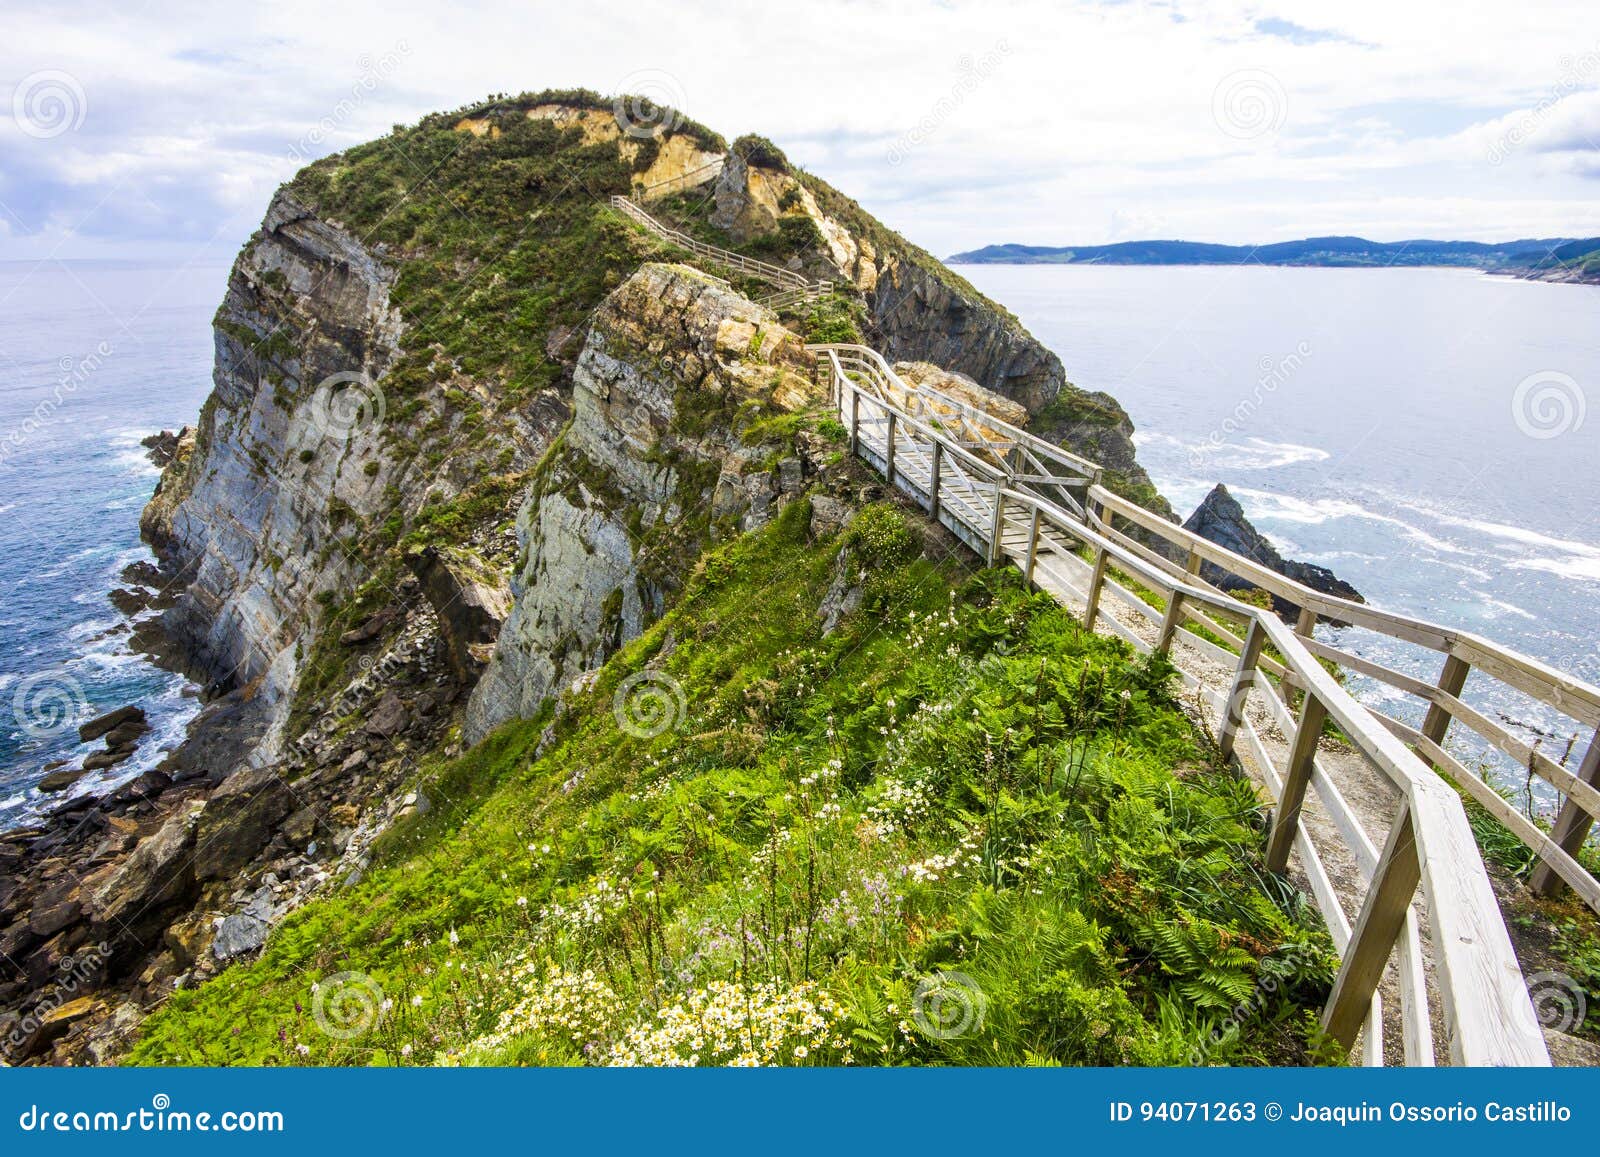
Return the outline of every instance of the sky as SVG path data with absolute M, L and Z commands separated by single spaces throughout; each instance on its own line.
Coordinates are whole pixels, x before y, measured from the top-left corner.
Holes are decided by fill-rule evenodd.
M 1350 0 L 1310 3 L 831 0 L 786 4 L 640 3 L 280 1 L 267 6 L 80 0 L 67 6 L 0 1 L 0 259 L 155 258 L 226 263 L 258 224 L 273 189 L 307 161 L 489 95 L 564 86 L 639 93 L 672 105 L 729 137 L 757 131 L 910 238 L 941 255 L 994 242 L 1064 245 L 1158 238 L 1253 244 L 1324 234 L 1490 240 L 1600 234 L 1600 7 L 1591 0 L 1481 4 Z

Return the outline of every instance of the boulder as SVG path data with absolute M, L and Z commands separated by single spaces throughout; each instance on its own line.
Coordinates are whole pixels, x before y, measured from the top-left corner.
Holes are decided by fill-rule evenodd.
M 149 609 L 151 602 L 151 594 L 147 591 L 119 587 L 112 590 L 108 596 L 109 600 L 121 614 L 131 618 Z
M 197 879 L 204 880 L 230 875 L 250 862 L 267 844 L 276 833 L 276 825 L 296 807 L 296 801 L 278 766 L 242 769 L 227 778 L 208 800 L 197 825 L 194 870 Z
M 104 1010 L 104 1005 L 91 997 L 85 996 L 52 1007 L 32 1017 L 33 1029 L 17 1046 L 17 1055 L 25 1059 L 43 1052 L 56 1040 L 65 1034 L 75 1023 Z
M 399 695 L 392 690 L 385 693 L 380 699 L 366 722 L 365 729 L 369 734 L 385 739 L 392 738 L 403 730 L 409 720 L 409 713 Z
M 131 748 L 151 729 L 144 718 L 128 720 L 114 728 L 104 736 L 107 749 Z
M 811 500 L 810 535 L 813 541 L 821 541 L 832 537 L 844 529 L 854 517 L 855 509 L 845 502 L 825 495 L 814 495 Z
M 368 642 L 382 634 L 386 629 L 404 615 L 403 608 L 396 606 L 389 606 L 378 611 L 354 628 L 341 634 L 339 638 L 340 645 L 355 646 Z
M 467 550 L 431 546 L 411 552 L 406 558 L 438 618 L 452 672 L 460 682 L 475 682 L 482 669 L 481 647 L 495 642 L 512 605 L 512 593 L 505 577 Z
M 44 776 L 36 786 L 41 793 L 55 793 L 68 789 L 87 773 L 86 769 L 80 768 L 54 771 Z
M 169 776 L 158 770 L 151 770 L 143 773 L 121 786 L 106 799 L 106 804 L 113 806 L 124 806 L 156 798 L 172 786 L 173 781 Z
M 146 723 L 146 715 L 143 709 L 135 705 L 128 705 L 106 713 L 88 721 L 79 727 L 79 737 L 82 742 L 92 742 L 108 734 L 121 725 L 132 722 Z
M 246 913 L 237 913 L 228 916 L 219 922 L 211 947 L 214 955 L 218 960 L 226 960 L 259 949 L 265 942 L 269 926 L 256 916 Z
M 121 749 L 96 752 L 84 759 L 83 768 L 84 772 L 108 769 L 130 758 L 135 752 L 131 749 Z
M 189 809 L 172 815 L 157 831 L 141 840 L 125 860 L 92 890 L 89 907 L 95 921 L 111 938 L 125 933 L 142 943 L 164 927 L 167 911 L 193 894 L 195 882 L 193 855 L 199 809 Z
M 82 912 L 78 881 L 69 877 L 41 891 L 35 899 L 28 921 L 29 929 L 41 938 L 47 938 L 77 922 Z

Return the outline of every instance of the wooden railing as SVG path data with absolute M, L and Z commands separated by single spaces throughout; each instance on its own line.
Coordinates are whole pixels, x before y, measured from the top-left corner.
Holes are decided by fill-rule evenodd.
M 1383 986 L 1398 993 L 1401 1054 L 1407 1064 L 1548 1064 L 1548 1053 L 1460 797 L 1380 717 L 1356 701 L 1323 666 L 1315 642 L 1271 613 L 1228 596 L 1196 578 L 1201 562 L 1248 563 L 1200 539 L 1181 566 L 1109 524 L 1108 511 L 1137 522 L 1119 499 L 1085 476 L 1075 455 L 1064 464 L 1032 445 L 1023 471 L 1007 457 L 1024 433 L 979 412 L 952 424 L 944 407 L 956 400 L 903 382 L 874 352 L 858 346 L 815 346 L 851 449 L 992 563 L 1009 562 L 1067 606 L 1081 607 L 1085 625 L 1114 632 L 1141 650 L 1166 652 L 1197 699 L 1216 712 L 1215 729 L 1221 749 L 1252 769 L 1275 803 L 1265 860 L 1274 871 L 1286 872 L 1293 850 L 1342 958 L 1322 1019 L 1328 1033 L 1349 1047 L 1359 1043 L 1366 1064 L 1385 1063 Z M 1317 743 L 1328 720 L 1340 729 L 1360 767 L 1388 784 L 1396 801 L 1376 842 L 1367 832 L 1375 817 L 1362 815 L 1346 801 Z M 1088 512 L 1069 510 L 1041 492 L 1087 484 Z M 1333 879 L 1324 860 L 1354 863 L 1354 878 Z M 1052 461 L 1063 468 L 1039 483 L 1032 471 Z M 1317 823 L 1308 819 L 1308 790 L 1321 802 Z M 1298 717 L 1284 695 L 1299 693 Z M 1435 1013 L 1446 1040 L 1435 1040 Z
M 706 243 L 659 221 L 627 196 L 612 196 L 611 205 L 654 235 L 718 265 L 775 286 L 782 292 L 779 296 L 793 295 L 799 298 L 812 298 L 832 292 L 832 283 L 828 281 L 814 281 L 797 272 Z
M 1410 695 L 1427 711 L 1419 727 L 1369 707 L 1376 719 L 1458 783 L 1473 799 L 1527 845 L 1538 858 L 1529 886 L 1546 896 L 1567 885 L 1592 908 L 1600 913 L 1600 881 L 1576 858 L 1600 810 L 1600 689 L 1484 638 L 1317 592 L 1214 544 L 1099 486 L 1089 494 L 1098 511 L 1096 527 L 1152 564 L 1196 578 L 1202 563 L 1209 563 L 1301 609 L 1295 631 L 1310 652 L 1350 673 L 1366 676 Z M 1467 679 L 1475 671 L 1479 680 L 1525 695 L 1566 716 L 1591 739 L 1574 772 L 1567 767 L 1577 743 L 1568 744 L 1559 760 L 1545 753 L 1539 740 L 1530 744 L 1462 699 Z M 1558 794 L 1561 804 L 1549 833 L 1502 796 L 1475 768 L 1445 748 L 1451 725 L 1458 724 Z M 1429 683 L 1314 637 L 1315 626 L 1323 622 L 1364 628 L 1408 645 L 1419 657 L 1430 652 L 1444 656 L 1437 678 Z M 1167 542 L 1190 564 L 1183 569 L 1148 546 L 1152 538 Z M 1114 527 L 1118 520 L 1143 532 L 1144 543 Z

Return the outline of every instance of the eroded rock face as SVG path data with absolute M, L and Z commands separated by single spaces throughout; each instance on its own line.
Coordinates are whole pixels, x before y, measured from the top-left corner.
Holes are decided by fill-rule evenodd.
M 474 743 L 503 721 L 535 714 L 544 700 L 599 663 L 659 614 L 718 524 L 742 531 L 759 525 L 803 488 L 805 469 L 798 461 L 770 463 L 771 449 L 744 445 L 732 420 L 742 402 L 760 400 L 791 410 L 818 399 L 801 344 L 771 313 L 703 274 L 682 266 L 648 265 L 613 293 L 599 309 L 573 375 L 573 422 L 517 518 L 525 560 L 512 584 L 516 602 L 500 633 L 492 660 L 472 695 L 463 734 Z
M 876 346 L 887 359 L 931 362 L 964 374 L 1036 412 L 1056 398 L 1067 379 L 1060 360 L 1016 323 L 973 295 L 958 291 L 951 282 L 897 255 L 889 254 L 868 300 L 878 339 Z
M 395 357 L 402 323 L 388 298 L 396 273 L 344 231 L 316 218 L 280 189 L 257 233 L 235 264 L 215 325 L 215 385 L 187 455 L 174 447 L 174 461 L 141 526 L 168 566 L 188 579 L 186 590 L 164 616 L 169 631 L 189 647 L 194 664 L 206 675 L 242 685 L 261 679 L 259 696 L 268 708 L 282 703 L 298 671 L 294 653 L 323 592 L 347 592 L 365 576 L 347 548 L 356 520 L 377 513 L 383 493 L 405 467 L 383 451 L 378 411 L 382 377 Z

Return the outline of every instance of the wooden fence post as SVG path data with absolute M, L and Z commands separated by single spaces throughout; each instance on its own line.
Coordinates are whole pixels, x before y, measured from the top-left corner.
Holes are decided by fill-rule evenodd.
M 1265 640 L 1265 631 L 1258 619 L 1252 618 L 1247 633 L 1224 712 L 1218 743 L 1224 759 L 1231 757 L 1238 732 L 1243 722 L 1246 697 L 1257 676 L 1257 667 Z
M 1182 616 L 1183 592 L 1175 589 L 1169 596 L 1168 604 L 1155 648 L 1157 653 L 1168 653 Z
M 1346 950 L 1322 1019 L 1325 1031 L 1349 1050 L 1368 1015 L 1372 998 L 1400 932 L 1420 878 L 1420 864 L 1410 803 L 1406 800 L 1392 827 Z
M 1096 548 L 1094 568 L 1087 593 L 1087 602 L 1084 625 L 1090 632 L 1094 630 L 1102 588 L 1104 584 L 1108 562 L 1108 553 L 1103 545 Z
M 1001 484 L 996 483 L 994 494 L 994 504 L 988 555 L 989 566 L 998 565 L 1003 557 L 1002 537 L 1004 524 L 1004 499 Z
M 850 415 L 850 452 L 852 456 L 858 456 L 859 450 L 859 405 L 860 395 L 859 388 L 851 384 L 850 389 L 851 398 Z
M 1265 863 L 1269 870 L 1280 874 L 1285 871 L 1298 827 L 1306 791 L 1314 768 L 1318 742 L 1327 716 L 1326 707 L 1318 697 L 1308 692 L 1305 696 L 1298 725 L 1295 732 L 1265 856 Z
M 892 489 L 895 485 L 895 451 L 896 429 L 896 413 L 892 410 L 887 410 L 887 434 L 885 455 L 886 465 L 885 471 L 888 484 Z
M 1031 587 L 1033 579 L 1038 547 L 1041 513 L 1038 507 L 1034 507 L 1031 519 L 1028 545 L 1024 572 L 1025 582 Z
M 1570 855 L 1576 856 L 1586 839 L 1595 820 L 1577 801 L 1568 797 L 1560 809 L 1551 834 L 1553 841 Z M 1530 878 L 1529 887 L 1537 895 L 1551 897 L 1559 894 L 1564 886 L 1563 881 L 1549 866 L 1541 862 L 1535 868 Z M 1600 787 L 1600 729 L 1596 729 L 1576 777 L 1589 785 Z
M 1301 637 L 1310 637 L 1314 632 L 1317 616 L 1310 608 L 1300 607 L 1295 626 L 1295 634 Z M 1284 692 L 1284 698 L 1292 708 L 1293 704 L 1292 694 L 1299 686 L 1291 669 L 1285 672 L 1280 681 Z
M 1470 664 L 1452 654 L 1447 656 L 1437 684 L 1440 690 L 1453 697 L 1460 697 L 1470 670 Z M 1448 710 L 1437 704 L 1431 704 L 1421 730 L 1425 737 L 1442 747 L 1452 718 Z
M 935 439 L 933 446 L 931 458 L 930 495 L 930 518 L 937 523 L 939 516 L 939 505 L 942 470 L 942 441 Z

